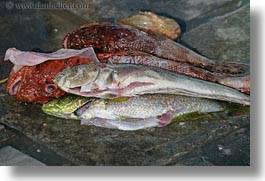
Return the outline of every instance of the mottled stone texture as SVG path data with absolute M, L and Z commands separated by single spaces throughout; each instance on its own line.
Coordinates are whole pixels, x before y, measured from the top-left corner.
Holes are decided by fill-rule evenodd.
M 73 121 L 55 118 L 42 113 L 39 105 L 19 103 L 12 97 L 6 94 L 4 90 L 5 84 L 0 84 L 0 122 L 19 131 L 40 144 L 56 152 L 76 165 L 246 165 L 250 165 L 249 128 L 249 112 L 233 111 L 218 113 L 202 117 L 195 120 L 185 120 L 174 123 L 164 128 L 154 128 L 136 131 L 124 131 L 100 128 L 93 126 L 81 126 L 79 121 Z M 141 10 L 150 10 L 163 15 L 174 18 L 180 23 L 183 33 L 178 41 L 202 54 L 220 61 L 239 61 L 249 63 L 249 1 L 237 0 L 205 0 L 153 1 L 149 0 L 139 1 L 118 1 L 104 0 L 82 1 L 76 1 L 89 3 L 89 9 L 47 10 L 6 10 L 2 4 L 0 14 L 1 31 L 0 40 L 0 53 L 3 54 L 6 49 L 13 46 L 23 50 L 52 51 L 58 49 L 65 34 L 77 28 L 81 24 L 96 21 L 114 21 L 122 17 L 136 13 Z M 0 63 L 0 79 L 5 78 L 11 68 Z M 69 0 L 64 2 L 73 2 Z
M 209 58 L 216 59 L 220 61 L 238 61 L 246 63 L 250 63 L 250 28 L 249 30 L 250 23 L 250 19 L 249 4 L 248 4 L 234 11 L 224 15 L 213 18 L 206 23 L 199 26 L 187 32 L 182 36 L 181 40 L 199 52 L 209 57 Z
M 9 10 L 4 9 L 3 12 L 1 8 L 0 15 L 0 24 L 1 22 L 0 31 L 2 32 L 0 36 L 0 55 L 3 55 L 7 48 L 11 47 L 15 47 L 22 50 L 34 50 L 44 52 L 49 52 L 54 51 L 61 48 L 62 41 L 64 36 L 69 32 L 77 28 L 81 24 L 87 23 L 86 21 L 76 15 L 64 10 L 39 10 L 35 9 L 25 10 L 17 10 L 13 9 Z

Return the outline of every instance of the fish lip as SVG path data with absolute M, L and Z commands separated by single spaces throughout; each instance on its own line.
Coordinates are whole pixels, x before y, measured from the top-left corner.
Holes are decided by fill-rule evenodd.
M 63 46 L 64 48 L 68 48 L 68 41 L 70 34 L 69 32 L 65 37 L 63 41 Z
M 59 86 L 60 88 L 61 86 L 61 82 L 60 84 L 61 81 L 59 80 L 63 79 L 64 74 L 61 73 L 63 72 L 60 72 L 56 74 L 53 80 L 53 82 Z
M 75 116 L 80 117 L 90 108 L 92 101 L 93 100 L 89 101 L 82 106 L 76 109 L 73 113 Z
M 21 75 L 20 77 L 17 78 L 11 85 L 8 91 L 10 95 L 16 95 L 21 83 L 22 79 Z

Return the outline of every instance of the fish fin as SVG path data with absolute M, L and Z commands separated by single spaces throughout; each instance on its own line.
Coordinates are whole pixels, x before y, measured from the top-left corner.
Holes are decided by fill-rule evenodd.
M 95 63 L 99 63 L 99 64 L 101 63 L 97 57 L 95 52 L 93 48 L 92 47 L 89 47 L 79 50 L 80 52 L 79 56 L 83 57 L 88 58 L 93 62 Z
M 177 113 L 183 110 L 182 106 L 181 108 L 180 108 L 176 110 L 170 110 L 158 117 L 158 123 L 159 127 L 163 127 L 166 126 L 171 123 L 176 114 Z
M 214 66 L 214 70 L 220 73 L 227 74 L 227 75 L 236 76 L 249 75 L 249 71 L 250 69 L 248 64 L 237 62 L 220 62 L 222 63 L 217 63 L 215 67 Z
M 224 78 L 220 80 L 220 83 L 225 85 L 236 89 L 244 93 L 249 94 L 250 94 L 250 76 L 246 76 L 244 77 L 224 77 Z
M 32 66 L 37 65 L 49 60 L 59 60 L 74 57 L 78 57 L 87 58 L 93 62 L 98 63 L 100 63 L 92 47 L 88 47 L 80 50 L 68 49 L 60 49 L 55 52 L 49 53 L 42 53 L 30 51 L 21 51 L 15 48 L 10 48 L 6 51 L 5 55 L 4 60 L 8 60 L 15 64 L 14 71 L 16 72 L 22 68 L 24 66 Z

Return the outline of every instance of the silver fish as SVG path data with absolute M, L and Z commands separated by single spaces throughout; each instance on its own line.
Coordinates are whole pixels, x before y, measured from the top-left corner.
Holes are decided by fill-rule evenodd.
M 178 74 L 162 69 L 139 65 L 125 64 L 98 64 L 95 63 L 91 64 L 81 65 L 67 68 L 55 76 L 54 82 L 63 90 L 70 93 L 87 97 L 109 98 L 122 97 L 128 97 L 146 94 L 152 94 L 157 93 L 182 95 L 227 101 L 246 105 L 250 105 L 250 97 L 234 89 L 218 84 L 197 79 L 183 75 Z
M 195 112 L 202 113 L 222 111 L 224 108 L 222 103 L 214 100 L 192 97 L 175 95 L 157 94 L 147 94 L 147 95 L 125 98 L 127 97 L 105 100 L 107 99 L 97 99 L 91 102 L 79 109 L 76 113 L 81 119 L 81 124 L 95 125 L 97 126 L 117 129 L 124 130 L 134 130 L 146 128 L 151 127 L 161 127 L 165 126 L 169 124 L 176 118 L 182 115 Z

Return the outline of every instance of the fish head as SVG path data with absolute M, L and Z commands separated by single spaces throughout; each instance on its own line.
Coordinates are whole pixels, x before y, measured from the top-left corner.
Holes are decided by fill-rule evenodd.
M 15 95 L 18 101 L 27 102 L 29 103 L 34 102 L 43 104 L 54 98 L 58 98 L 64 95 L 65 91 L 61 90 L 53 81 L 56 75 L 61 71 L 67 67 L 70 66 L 87 63 L 90 61 L 87 59 L 76 58 L 72 57 L 73 58 L 58 60 L 50 60 L 34 66 L 24 66 L 19 70 L 15 72 L 14 67 L 10 74 L 8 80 L 6 87 L 6 91 L 11 95 Z
M 63 90 L 67 92 L 72 93 L 79 95 L 81 94 L 83 88 L 87 89 L 85 90 L 87 91 L 92 91 L 99 88 L 95 82 L 99 76 L 102 68 L 99 64 L 90 63 L 92 64 L 80 65 L 76 66 L 67 68 L 62 71 L 55 76 L 54 82 Z
M 76 112 L 75 111 L 79 110 L 80 113 L 80 111 L 82 106 L 87 105 L 85 106 L 87 109 L 89 104 L 86 104 L 91 102 L 93 98 L 87 98 L 70 94 L 61 98 L 52 100 L 47 103 L 42 105 L 42 111 L 47 114 L 50 115 L 61 118 L 70 119 L 79 119 Z
M 65 92 L 59 88 L 56 84 L 53 83 L 53 80 L 57 72 L 54 68 L 50 69 L 53 64 L 49 63 L 44 63 L 43 65 L 39 66 L 25 66 L 17 72 L 16 73 L 13 69 L 11 72 L 6 87 L 6 91 L 11 95 L 15 95 L 17 99 L 17 100 L 30 103 L 32 102 L 43 103 L 47 102 L 51 99 L 53 98 L 57 98 L 65 94 Z M 59 67 L 54 66 L 57 68 Z

